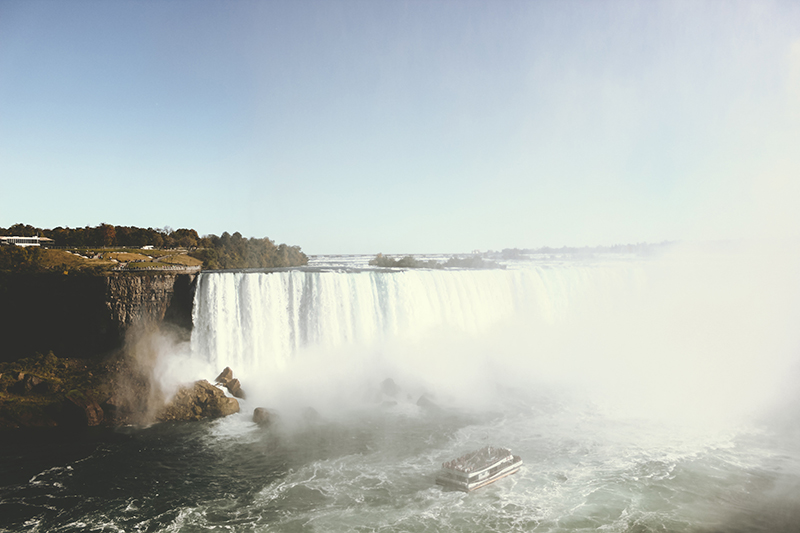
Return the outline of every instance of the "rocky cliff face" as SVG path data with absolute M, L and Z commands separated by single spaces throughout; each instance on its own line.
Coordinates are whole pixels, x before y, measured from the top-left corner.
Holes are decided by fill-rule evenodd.
M 45 353 L 52 351 L 61 357 L 90 357 L 102 355 L 122 346 L 127 331 L 132 327 L 150 322 L 173 324 L 188 331 L 191 327 L 191 314 L 197 274 L 119 272 L 105 276 L 45 274 L 0 274 L 0 361 L 9 361 L 38 352 Z
M 120 273 L 106 278 L 106 295 L 105 302 L 111 320 L 119 329 L 124 330 L 143 322 L 159 322 L 166 321 L 190 330 L 192 324 L 191 320 L 196 274 L 169 274 L 163 273 L 151 274 Z

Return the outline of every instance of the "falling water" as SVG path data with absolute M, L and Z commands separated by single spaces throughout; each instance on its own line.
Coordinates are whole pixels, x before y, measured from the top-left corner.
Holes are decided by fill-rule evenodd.
M 638 273 L 635 268 L 619 269 L 577 266 L 573 268 L 532 268 L 519 270 L 469 271 L 310 271 L 205 273 L 200 276 L 195 300 L 192 351 L 218 366 L 233 366 L 248 374 L 262 368 L 283 368 L 304 349 L 334 350 L 345 345 L 363 345 L 421 338 L 438 329 L 476 337 L 486 334 L 491 328 L 522 315 L 537 323 L 551 324 L 563 318 L 572 300 L 579 297 L 595 285 L 634 282 Z

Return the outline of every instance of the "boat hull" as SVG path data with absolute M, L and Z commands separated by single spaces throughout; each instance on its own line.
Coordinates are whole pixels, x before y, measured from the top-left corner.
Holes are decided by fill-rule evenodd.
M 484 478 L 469 482 L 459 480 L 447 475 L 447 472 L 444 472 L 437 477 L 436 483 L 446 488 L 458 490 L 465 492 L 470 492 L 488 485 L 503 478 L 518 472 L 522 465 L 522 460 L 515 456 L 515 461 L 493 475 Z

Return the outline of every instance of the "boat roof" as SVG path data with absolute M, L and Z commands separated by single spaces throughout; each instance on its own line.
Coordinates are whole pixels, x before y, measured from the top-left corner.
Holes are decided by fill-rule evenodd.
M 485 468 L 495 463 L 512 455 L 510 450 L 506 448 L 487 446 L 478 450 L 466 454 L 451 461 L 443 463 L 443 468 L 454 470 L 466 473 L 474 472 Z

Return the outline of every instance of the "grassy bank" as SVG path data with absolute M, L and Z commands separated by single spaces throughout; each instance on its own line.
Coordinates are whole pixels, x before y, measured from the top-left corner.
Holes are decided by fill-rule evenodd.
M 101 274 L 117 270 L 154 270 L 177 267 L 200 268 L 203 264 L 202 260 L 189 256 L 187 250 L 148 250 L 125 248 L 113 249 L 83 248 L 61 249 L 33 248 L 22 248 L 14 246 L 2 246 L 0 250 L 0 271 L 21 272 L 34 272 L 47 271 L 51 272 Z

